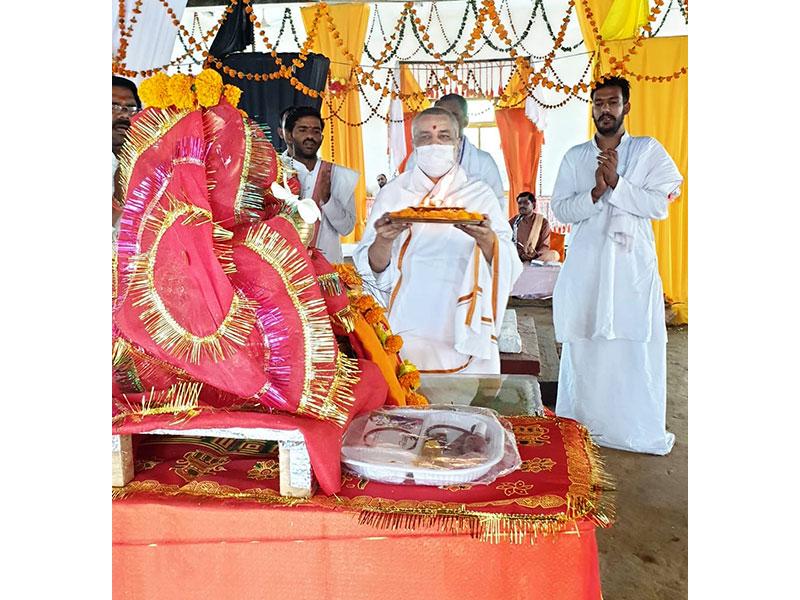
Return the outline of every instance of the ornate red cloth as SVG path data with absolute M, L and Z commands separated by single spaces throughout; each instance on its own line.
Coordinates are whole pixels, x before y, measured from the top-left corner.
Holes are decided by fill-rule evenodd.
M 391 528 L 435 527 L 450 533 L 467 533 L 482 540 L 521 543 L 539 535 L 577 528 L 579 521 L 605 526 L 610 525 L 612 510 L 605 493 L 611 489 L 587 430 L 575 421 L 562 417 L 510 417 L 523 461 L 520 469 L 487 485 L 461 485 L 441 487 L 403 486 L 376 483 L 345 472 L 341 477 L 341 491 L 335 495 L 319 494 L 307 499 L 281 497 L 279 493 L 278 457 L 273 446 L 260 442 L 214 438 L 142 436 L 135 453 L 136 476 L 125 488 L 115 488 L 113 495 L 118 499 L 152 496 L 170 497 L 179 496 L 261 503 L 278 507 L 338 509 L 358 513 L 362 523 Z M 310 451 L 316 435 L 325 435 L 325 428 L 336 429 L 331 424 L 306 419 L 317 430 L 307 437 Z M 125 429 L 133 433 L 134 426 Z

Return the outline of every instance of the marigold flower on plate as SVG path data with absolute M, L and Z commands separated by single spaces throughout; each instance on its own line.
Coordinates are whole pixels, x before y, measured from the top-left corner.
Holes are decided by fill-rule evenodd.
M 423 395 L 416 392 L 410 391 L 406 396 L 406 401 L 407 405 L 412 406 L 424 406 L 429 404 L 427 398 Z

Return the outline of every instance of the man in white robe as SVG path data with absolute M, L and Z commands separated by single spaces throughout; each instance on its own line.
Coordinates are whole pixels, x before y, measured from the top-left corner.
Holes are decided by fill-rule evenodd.
M 435 103 L 435 107 L 444 108 L 454 115 L 459 125 L 459 151 L 457 161 L 466 172 L 469 178 L 481 180 L 490 187 L 500 203 L 502 215 L 508 215 L 508 203 L 499 170 L 491 154 L 476 147 L 470 142 L 464 134 L 464 130 L 469 123 L 467 102 L 463 97 L 457 94 L 446 94 Z M 417 160 L 416 153 L 412 152 L 406 163 L 405 170 L 409 171 L 413 169 Z
M 670 453 L 675 437 L 665 429 L 666 397 L 666 335 L 663 291 L 658 269 L 651 219 L 664 220 L 668 215 L 668 204 L 678 193 L 682 178 L 670 156 L 654 138 L 632 137 L 625 132 L 623 122 L 630 109 L 628 81 L 609 77 L 592 91 L 593 117 L 598 133 L 592 140 L 571 148 L 562 161 L 550 205 L 560 222 L 573 224 L 567 256 L 553 293 L 554 332 L 562 345 L 556 413 L 584 423 L 600 446 L 660 455 Z
M 419 156 L 416 165 L 388 183 L 379 191 L 367 223 L 365 233 L 354 254 L 354 261 L 366 284 L 386 307 L 391 329 L 404 338 L 402 357 L 411 361 L 424 373 L 500 373 L 500 364 L 497 340 L 509 293 L 523 268 L 511 239 L 511 230 L 492 190 L 482 181 L 470 178 L 455 160 L 459 140 L 457 123 L 451 113 L 441 108 L 431 108 L 418 114 L 412 124 L 412 139 Z M 485 219 L 481 224 L 395 223 L 386 214 L 411 206 L 452 206 L 483 214 Z
M 318 158 L 317 153 L 322 142 L 324 124 L 316 108 L 304 106 L 291 109 L 284 115 L 281 130 L 283 139 L 287 142 L 287 149 L 281 156 L 284 167 L 296 172 L 301 185 L 300 198 L 313 198 L 320 209 L 321 217 L 315 228 L 311 244 L 319 249 L 330 263 L 343 262 L 343 256 L 340 237 L 352 233 L 355 223 L 355 191 L 360 175 L 356 171 Z

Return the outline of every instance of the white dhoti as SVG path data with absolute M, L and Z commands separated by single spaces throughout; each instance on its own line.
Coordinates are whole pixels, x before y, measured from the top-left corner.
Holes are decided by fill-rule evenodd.
M 559 220 L 573 224 L 569 252 L 552 294 L 555 335 L 562 345 L 556 413 L 584 423 L 599 446 L 662 455 L 671 452 L 675 435 L 666 431 L 666 336 L 663 289 L 659 275 L 651 220 L 667 218 L 669 201 L 677 195 L 682 178 L 670 157 L 655 139 L 624 134 L 617 148 L 619 179 L 615 188 L 608 188 L 596 202 L 591 201 L 599 150 L 594 140 L 570 149 L 563 160 L 550 204 Z
M 606 447 L 652 454 L 665 455 L 671 451 L 675 438 L 674 434 L 666 431 L 666 340 L 663 334 L 663 310 L 655 319 L 661 319 L 661 323 L 653 323 L 653 337 L 648 343 L 623 340 L 580 340 L 562 343 L 556 414 L 577 420 L 586 426 L 597 444 Z

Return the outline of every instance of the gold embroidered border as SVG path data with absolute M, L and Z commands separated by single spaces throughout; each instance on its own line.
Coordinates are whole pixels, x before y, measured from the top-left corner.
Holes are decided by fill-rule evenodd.
M 251 303 L 234 291 L 228 313 L 216 331 L 208 335 L 200 336 L 194 334 L 179 324 L 169 312 L 155 287 L 154 268 L 160 242 L 167 230 L 181 218 L 183 225 L 208 223 L 211 217 L 210 212 L 193 205 L 179 202 L 171 198 L 169 209 L 160 209 L 148 218 L 148 226 L 154 230 L 156 236 L 149 251 L 133 258 L 131 262 L 133 269 L 130 286 L 131 292 L 134 296 L 133 306 L 145 308 L 140 316 L 146 330 L 155 342 L 168 353 L 197 364 L 204 354 L 214 361 L 224 360 L 228 351 L 244 345 L 255 324 L 255 311 Z
M 354 382 L 349 380 L 351 373 L 345 371 L 344 362 L 337 367 L 336 343 L 324 299 L 314 297 L 310 292 L 315 289 L 316 283 L 312 275 L 303 273 L 306 265 L 297 249 L 291 245 L 276 231 L 271 229 L 267 223 L 261 223 L 250 228 L 242 245 L 255 253 L 279 275 L 302 323 L 304 354 L 304 384 L 297 413 L 331 420 L 343 426 L 347 419 L 349 410 L 354 401 L 351 391 Z M 335 385 L 337 393 L 330 394 Z
M 198 414 L 199 396 L 204 384 L 197 382 L 180 382 L 162 390 L 153 390 L 148 394 L 143 395 L 141 402 L 131 403 L 126 394 L 122 394 L 123 402 L 118 404 L 122 409 L 112 420 L 112 424 L 130 417 L 139 421 L 142 417 L 150 415 L 170 414 L 183 416 L 177 422 L 181 422 Z
M 274 149 L 259 129 L 257 125 L 252 123 L 247 116 L 242 117 L 245 147 L 242 169 L 233 206 L 235 222 L 239 223 L 259 219 L 260 215 L 256 212 L 265 210 L 264 195 L 269 193 L 268 184 L 274 181 L 280 181 L 282 176 L 282 162 L 273 158 Z M 268 170 L 274 163 L 276 170 L 275 179 L 270 178 Z
M 555 420 L 561 432 L 567 458 L 567 468 L 570 484 L 567 496 L 567 513 L 577 518 L 591 514 L 594 521 L 602 526 L 608 526 L 613 520 L 613 507 L 604 492 L 614 491 L 614 483 L 605 471 L 597 449 L 585 427 L 578 423 L 559 420 Z
M 141 155 L 161 138 L 184 117 L 191 111 L 185 110 L 180 110 L 169 108 L 161 110 L 152 108 L 141 114 L 129 130 L 119 156 L 119 164 L 122 192 L 122 198 L 126 198 L 129 182 L 134 166 Z

